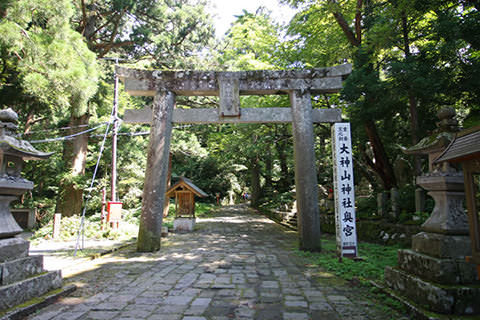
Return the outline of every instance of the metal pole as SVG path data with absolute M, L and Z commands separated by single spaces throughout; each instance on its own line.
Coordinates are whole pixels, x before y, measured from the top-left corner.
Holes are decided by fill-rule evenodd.
M 117 144 L 118 122 L 118 77 L 115 68 L 114 76 L 115 80 L 114 85 L 114 90 L 113 113 L 114 120 L 113 124 L 112 143 L 112 153 L 111 174 L 111 196 L 110 198 L 112 202 L 116 201 L 116 192 L 117 170 Z M 118 66 L 118 59 L 115 60 L 115 65 Z

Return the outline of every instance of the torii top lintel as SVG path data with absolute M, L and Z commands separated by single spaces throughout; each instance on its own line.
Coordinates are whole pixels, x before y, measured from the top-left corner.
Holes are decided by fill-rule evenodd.
M 143 70 L 117 67 L 116 72 L 125 85 L 125 89 L 129 94 L 139 96 L 154 96 L 158 90 L 167 90 L 173 92 L 177 95 L 194 96 L 219 96 L 223 84 L 238 86 L 239 95 L 256 95 L 287 94 L 293 90 L 309 90 L 312 94 L 331 93 L 339 92 L 342 88 L 342 81 L 351 73 L 352 67 L 349 63 L 337 66 L 319 69 L 293 70 L 270 70 L 233 72 L 201 71 L 175 71 Z

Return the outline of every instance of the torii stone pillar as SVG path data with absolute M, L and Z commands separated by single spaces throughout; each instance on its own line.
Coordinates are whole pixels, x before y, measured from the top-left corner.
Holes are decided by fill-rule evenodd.
M 155 96 L 153 107 L 140 110 L 127 110 L 124 116 L 125 123 L 148 123 L 152 125 L 149 147 L 137 251 L 155 251 L 160 249 L 161 229 L 168 171 L 170 139 L 173 123 L 192 123 L 197 124 L 218 123 L 293 123 L 298 222 L 300 249 L 314 251 L 320 251 L 320 222 L 319 217 L 317 175 L 315 165 L 314 140 L 313 123 L 325 122 L 332 123 L 341 121 L 341 109 L 312 109 L 311 94 L 338 93 L 342 87 L 342 80 L 351 73 L 351 65 L 347 64 L 329 68 L 309 70 L 221 72 L 201 71 L 157 71 L 137 70 L 117 67 L 117 73 L 125 84 L 125 90 L 133 95 Z M 270 94 L 289 94 L 292 108 L 240 108 L 239 95 L 268 95 Z M 220 96 L 220 107 L 205 109 L 174 109 L 176 95 L 195 96 Z
M 153 104 L 151 128 L 144 185 L 142 208 L 137 246 L 137 251 L 144 252 L 151 252 L 159 250 L 161 245 L 161 232 L 165 199 L 165 195 L 167 188 L 167 183 L 169 160 L 170 141 L 172 129 L 172 117 L 175 104 L 175 94 L 170 91 L 162 91 L 156 93 Z
M 321 247 L 320 240 L 320 223 L 318 197 L 318 188 L 317 175 L 315 163 L 314 138 L 312 115 L 311 95 L 309 91 L 296 90 L 290 93 L 290 97 L 292 112 L 292 124 L 294 143 L 295 177 L 296 191 L 298 228 L 300 243 L 300 249 L 310 251 L 320 251 Z

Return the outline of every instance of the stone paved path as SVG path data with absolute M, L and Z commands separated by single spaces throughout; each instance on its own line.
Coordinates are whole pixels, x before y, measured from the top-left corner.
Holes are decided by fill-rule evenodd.
M 78 267 L 79 273 L 66 280 L 75 282 L 80 288 L 69 297 L 65 298 L 33 315 L 29 319 L 39 320 L 48 319 L 96 319 L 203 320 L 256 319 L 262 320 L 345 319 L 399 319 L 393 311 L 380 308 L 367 300 L 362 289 L 351 287 L 346 283 L 328 274 L 319 272 L 318 268 L 305 266 L 295 254 L 293 249 L 296 245 L 296 234 L 286 230 L 243 206 L 224 207 L 214 218 L 198 220 L 194 233 L 170 235 L 159 253 L 137 254 L 133 249 L 120 251 Z

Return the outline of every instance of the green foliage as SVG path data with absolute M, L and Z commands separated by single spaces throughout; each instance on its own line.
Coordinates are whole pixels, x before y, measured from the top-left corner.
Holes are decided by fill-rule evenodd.
M 140 65 L 165 69 L 179 69 L 190 68 L 198 62 L 197 54 L 209 43 L 213 36 L 213 30 L 211 18 L 205 11 L 205 2 L 184 0 L 172 1 L 163 0 L 159 1 L 143 0 L 139 1 L 123 0 L 106 1 L 102 0 L 75 1 L 75 12 L 74 19 L 75 29 L 83 35 L 90 49 L 100 57 L 118 55 L 132 60 L 139 61 Z
M 365 294 L 374 304 L 384 309 L 384 312 L 392 312 L 392 308 L 404 314 L 406 313 L 404 305 L 400 302 L 392 298 L 371 284 L 371 280 L 377 283 L 382 283 L 384 279 L 385 266 L 396 266 L 397 262 L 397 252 L 400 248 L 396 246 L 379 245 L 368 243 L 359 243 L 359 254 L 362 259 L 356 260 L 347 258 L 339 259 L 336 252 L 336 244 L 334 238 L 322 238 L 322 252 L 316 253 L 297 251 L 297 254 L 305 259 L 307 263 L 316 265 L 321 269 L 326 271 L 348 281 L 351 286 L 362 286 L 368 290 Z M 329 276 L 324 274 L 321 277 Z M 392 319 L 395 319 L 392 315 Z
M 294 67 L 317 68 L 339 64 L 352 56 L 352 49 L 345 40 L 340 28 L 331 15 L 330 8 L 319 3 L 312 3 L 296 14 L 288 27 L 288 35 L 293 38 L 285 44 L 289 49 L 287 53 L 289 59 Z M 352 7 L 352 3 L 347 3 L 348 7 L 349 15 L 353 15 Z
M 6 9 L 6 15 L 0 22 L 0 51 L 2 55 L 4 82 L 0 83 L 2 89 L 12 80 L 18 85 L 25 95 L 29 95 L 40 102 L 59 108 L 71 109 L 74 114 L 81 115 L 86 112 L 88 100 L 95 94 L 97 87 L 97 66 L 94 53 L 90 52 L 79 34 L 72 30 L 68 21 L 73 14 L 73 8 L 70 1 L 66 0 L 58 1 L 54 4 L 39 0 L 13 1 Z
M 270 194 L 266 195 L 261 207 L 263 208 L 281 210 L 286 208 L 290 206 L 295 200 L 294 193 L 290 192 L 286 192 L 282 193 L 275 192 Z
M 215 215 L 216 210 L 214 209 L 219 208 L 215 205 L 217 204 L 201 202 L 196 201 L 195 204 L 195 216 L 200 218 L 204 218 L 209 217 Z M 168 216 L 163 218 L 163 226 L 167 226 L 169 229 L 173 228 L 173 221 L 175 217 L 175 205 L 173 201 L 173 199 L 172 198 L 169 207 Z
M 336 251 L 336 243 L 334 239 L 330 238 L 326 239 L 322 239 L 322 252 L 316 253 L 298 251 L 298 255 L 305 257 L 311 262 L 319 266 L 323 269 L 349 281 L 355 280 L 364 285 L 369 285 L 369 281 L 383 281 L 385 266 L 395 266 L 397 262 L 397 251 L 400 247 L 382 245 L 367 243 L 360 243 L 358 249 L 359 255 L 362 259 L 358 261 L 346 258 L 339 260 Z
M 357 217 L 362 218 L 371 218 L 376 214 L 377 210 L 377 201 L 374 195 L 373 194 L 366 197 L 357 197 L 356 202 L 356 213 Z
M 87 217 L 84 222 L 84 235 L 86 239 L 97 239 L 95 240 L 106 239 L 114 240 L 123 239 L 129 239 L 136 236 L 136 228 L 129 225 L 121 224 L 121 229 L 112 229 L 108 227 L 101 231 L 101 226 L 100 217 L 98 216 Z M 62 217 L 59 236 L 57 240 L 68 241 L 76 240 L 81 223 L 81 216 L 73 216 L 71 217 Z M 53 219 L 45 225 L 37 230 L 31 238 L 34 241 L 39 241 L 43 239 L 52 239 L 53 231 Z
M 196 202 L 195 205 L 195 215 L 201 218 L 209 217 L 215 215 L 215 210 L 213 209 L 217 208 L 215 204 L 199 202 Z
M 285 1 L 300 10 L 288 27 L 292 45 L 293 65 L 299 67 L 313 67 L 336 64 L 345 61 L 352 63 L 354 68 L 352 73 L 345 82 L 340 103 L 352 125 L 356 162 L 365 169 L 360 171 L 372 183 L 379 179 L 387 190 L 396 183 L 387 177 L 389 163 L 402 153 L 400 146 L 410 146 L 434 128 L 436 110 L 443 105 L 454 105 L 462 118 L 467 115 L 465 126 L 475 125 L 479 113 L 478 92 L 472 86 L 474 82 L 478 88 L 478 25 L 480 21 L 478 11 L 473 2 L 441 1 L 370 1 L 366 2 L 350 1 L 302 1 Z M 371 120 L 370 130 L 374 126 L 379 134 L 379 139 L 365 132 L 365 124 Z M 382 159 L 381 147 L 385 149 L 386 159 Z
M 279 38 L 280 26 L 274 23 L 264 8 L 260 7 L 255 14 L 250 13 L 244 10 L 242 15 L 239 16 L 227 33 L 225 41 L 227 46 L 222 52 L 220 56 L 220 62 L 223 67 L 233 71 L 238 70 L 257 70 L 278 68 L 281 44 Z

